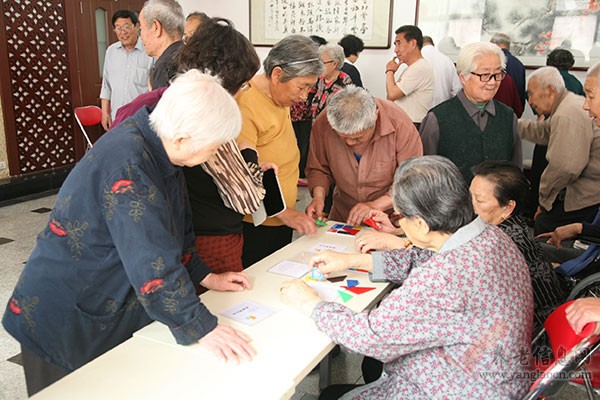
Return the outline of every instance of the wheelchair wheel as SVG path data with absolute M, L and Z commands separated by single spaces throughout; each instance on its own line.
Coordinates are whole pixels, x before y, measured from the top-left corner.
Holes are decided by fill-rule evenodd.
M 588 297 L 595 297 L 600 298 L 600 273 L 595 273 L 583 279 L 575 285 L 568 296 L 567 301 L 579 298 Z

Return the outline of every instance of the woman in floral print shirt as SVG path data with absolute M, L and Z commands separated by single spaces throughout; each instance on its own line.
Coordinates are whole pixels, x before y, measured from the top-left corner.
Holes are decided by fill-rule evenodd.
M 356 266 L 370 270 L 374 279 L 387 279 L 401 284 L 375 309 L 357 314 L 341 304 L 322 301 L 312 289 L 299 280 L 286 283 L 282 289 L 282 299 L 310 313 L 318 328 L 330 336 L 333 341 L 351 350 L 384 361 L 384 371 L 380 379 L 370 384 L 360 386 L 348 385 L 328 387 L 319 398 L 367 399 L 474 398 L 512 399 L 524 394 L 529 387 L 530 343 L 533 315 L 533 299 L 528 269 L 522 256 L 512 241 L 497 228 L 475 217 L 466 184 L 456 166 L 441 156 L 428 156 L 407 160 L 398 167 L 393 185 L 395 210 L 403 216 L 400 225 L 414 246 L 410 248 L 356 255 L 325 252 L 314 257 L 310 263 L 326 274 Z

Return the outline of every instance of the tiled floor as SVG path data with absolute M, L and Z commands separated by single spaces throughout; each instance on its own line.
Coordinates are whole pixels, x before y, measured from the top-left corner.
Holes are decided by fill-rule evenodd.
M 0 309 L 3 309 L 15 285 L 21 271 L 34 245 L 36 236 L 47 222 L 48 213 L 54 204 L 55 196 L 53 195 L 0 208 L 0 277 Z M 7 334 L 0 325 L 0 400 L 19 400 L 27 398 L 22 368 L 18 363 L 20 351 L 18 343 Z M 349 353 L 343 350 L 340 355 L 332 359 L 332 383 L 362 383 L 360 368 L 361 356 Z M 318 386 L 318 372 L 313 370 L 297 387 L 292 400 L 312 400 L 317 399 L 319 391 Z M 587 398 L 583 392 L 576 388 L 567 387 L 561 393 L 558 399 L 578 400 Z M 303 210 L 310 200 L 307 189 L 300 187 L 298 209 Z

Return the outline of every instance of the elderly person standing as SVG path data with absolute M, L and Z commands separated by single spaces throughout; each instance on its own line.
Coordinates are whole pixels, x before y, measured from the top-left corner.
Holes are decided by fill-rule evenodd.
M 363 386 L 346 385 L 324 390 L 320 399 L 335 398 L 345 392 L 343 399 L 364 398 L 424 398 L 437 394 L 452 398 L 483 398 L 506 399 L 517 398 L 526 392 L 530 383 L 517 377 L 528 369 L 533 311 L 530 279 L 523 257 L 510 239 L 497 228 L 475 217 L 465 182 L 455 165 L 443 157 L 431 156 L 407 160 L 399 166 L 394 179 L 393 197 L 395 210 L 403 216 L 399 223 L 415 247 L 360 255 L 323 252 L 313 258 L 310 264 L 326 274 L 358 266 L 371 271 L 375 278 L 390 280 L 401 284 L 373 310 L 355 313 L 342 304 L 322 301 L 313 289 L 300 280 L 284 284 L 282 288 L 282 300 L 299 307 L 313 318 L 317 327 L 335 342 L 351 350 L 384 361 L 384 373 L 376 382 Z M 519 360 L 508 363 L 498 362 L 498 356 L 523 355 Z
M 237 136 L 241 125 L 241 116 L 234 100 L 220 85 L 216 78 L 191 70 L 176 79 L 150 114 L 147 108 L 142 109 L 126 122 L 105 134 L 75 167 L 62 186 L 47 225 L 37 238 L 36 246 L 9 301 L 3 320 L 3 327 L 21 343 L 28 391 L 31 395 L 128 339 L 136 331 L 155 320 L 166 324 L 179 344 L 201 343 L 218 356 L 233 359 L 250 358 L 253 353 L 248 337 L 232 328 L 222 325 L 198 299 L 192 283 L 197 282 L 209 289 L 239 291 L 250 287 L 245 273 L 214 274 L 195 253 L 190 209 L 181 166 L 194 166 L 207 160 L 221 144 Z
M 432 67 L 423 57 L 421 51 L 423 44 L 423 38 L 421 30 L 417 27 L 412 25 L 405 25 L 395 30 L 396 36 L 394 41 L 396 57 L 387 63 L 385 72 L 386 78 L 386 92 L 388 100 L 393 101 L 407 113 L 418 129 L 420 124 L 428 111 L 433 106 L 434 92 L 434 73 Z M 395 74 L 402 62 L 408 66 L 401 74 L 399 79 L 395 82 Z
M 106 51 L 104 63 L 100 96 L 102 111 L 102 125 L 105 130 L 109 130 L 119 108 L 133 100 L 139 95 L 148 92 L 148 75 L 154 60 L 144 52 L 144 45 L 139 37 L 140 26 L 137 14 L 129 10 L 118 10 L 112 17 L 112 25 L 118 41 L 110 45 Z
M 151 90 L 166 86 L 177 71 L 177 65 L 175 59 L 178 50 L 183 44 L 182 40 L 185 27 L 185 19 L 181 5 L 175 0 L 149 0 L 145 2 L 140 14 L 141 32 L 141 38 L 148 55 L 155 58 L 155 62 L 151 72 L 149 82 Z
M 258 162 L 267 161 L 275 163 L 279 168 L 278 177 L 287 208 L 276 216 L 271 217 L 258 226 L 254 226 L 250 215 L 245 215 L 243 232 L 244 238 L 243 263 L 246 268 L 291 242 L 293 228 L 302 234 L 316 233 L 315 223 L 309 217 L 295 209 L 297 194 L 297 183 L 299 176 L 299 152 L 290 118 L 290 104 L 306 101 L 308 93 L 324 70 L 323 66 L 319 58 L 318 47 L 310 38 L 299 35 L 291 35 L 275 44 L 263 62 L 264 72 L 254 77 L 250 82 L 250 89 L 239 96 L 238 102 L 242 115 L 242 131 L 237 141 L 249 143 L 259 154 Z
M 535 143 L 548 146 L 546 157 L 548 164 L 541 176 L 539 192 L 539 207 L 536 213 L 534 232 L 538 234 L 552 231 L 559 226 L 577 222 L 592 221 L 600 204 L 600 193 L 597 189 L 597 183 L 600 178 L 600 130 L 586 114 L 583 108 L 584 98 L 566 90 L 563 79 L 555 67 L 543 67 L 530 74 L 527 89 L 529 102 L 539 115 L 543 115 L 546 119 L 542 121 L 520 119 L 519 126 L 522 137 Z
M 325 70 L 318 80 L 313 89 L 309 92 L 308 99 L 313 120 L 325 109 L 328 98 L 332 95 L 346 86 L 353 83 L 351 77 L 341 70 L 344 63 L 344 52 L 342 46 L 335 44 L 326 44 L 319 47 L 320 59 L 324 66 Z
M 307 175 L 310 191 L 313 198 L 305 213 L 313 219 L 321 218 L 326 194 L 331 183 L 337 184 L 333 196 L 333 203 L 329 218 L 338 221 L 345 221 L 349 224 L 358 225 L 368 218 L 371 209 L 390 211 L 392 207 L 390 192 L 395 170 L 400 163 L 409 158 L 422 155 L 422 146 L 417 132 L 406 113 L 389 101 L 376 99 L 364 89 L 352 85 L 341 90 L 331 98 L 325 111 L 314 123 L 311 139 L 311 149 L 307 166 Z
M 472 178 L 471 167 L 485 160 L 504 160 L 511 161 L 518 166 L 522 166 L 522 151 L 521 140 L 517 126 L 517 119 L 512 109 L 492 99 L 499 88 L 500 82 L 506 75 L 504 68 L 504 55 L 498 46 L 487 42 L 477 42 L 465 46 L 458 55 L 457 68 L 463 89 L 457 96 L 433 108 L 424 119 L 420 131 L 425 155 L 437 154 L 447 157 L 457 165 L 468 183 Z

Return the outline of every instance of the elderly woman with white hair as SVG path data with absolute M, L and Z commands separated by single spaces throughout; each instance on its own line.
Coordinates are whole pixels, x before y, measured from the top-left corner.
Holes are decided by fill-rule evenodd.
M 489 42 L 475 42 L 466 46 L 460 51 L 457 61 L 457 69 L 463 88 L 455 97 L 440 104 L 428 112 L 420 127 L 420 131 L 425 154 L 430 155 L 435 154 L 445 156 L 455 163 L 468 183 L 472 178 L 471 167 L 485 160 L 501 160 L 510 161 L 519 166 L 522 166 L 522 151 L 521 140 L 517 126 L 517 119 L 512 109 L 493 99 L 500 86 L 500 81 L 505 78 L 505 55 L 499 47 Z
M 243 266 L 248 267 L 291 242 L 293 229 L 302 234 L 316 233 L 316 225 L 309 217 L 295 209 L 300 156 L 291 120 L 289 107 L 294 103 L 306 101 L 308 93 L 324 70 L 323 65 L 319 58 L 318 45 L 307 37 L 300 35 L 289 35 L 275 44 L 263 62 L 264 72 L 254 77 L 250 82 L 250 89 L 239 95 L 238 102 L 242 115 L 242 131 L 237 141 L 247 143 L 258 151 L 258 162 L 274 162 L 278 167 L 278 178 L 286 206 L 285 210 L 268 218 L 255 226 L 251 215 L 245 215 L 243 228 L 244 244 L 242 258 Z
M 522 378 L 528 370 L 533 314 L 532 292 L 528 269 L 521 254 L 510 238 L 497 228 L 475 217 L 469 193 L 463 177 L 455 165 L 439 155 L 408 159 L 399 166 L 394 178 L 393 193 L 394 209 L 402 216 L 399 223 L 414 247 L 367 254 L 345 254 L 323 251 L 309 262 L 326 275 L 355 266 L 371 271 L 373 278 L 394 281 L 402 286 L 395 289 L 373 310 L 356 313 L 341 303 L 322 301 L 313 289 L 300 280 L 285 283 L 281 290 L 283 300 L 311 315 L 318 329 L 326 333 L 334 342 L 351 350 L 384 362 L 382 377 L 364 386 L 347 385 L 333 386 L 322 393 L 320 399 L 334 399 L 345 393 L 343 399 L 425 398 L 429 397 L 511 399 L 520 397 L 527 391 L 530 381 Z
M 313 120 L 325 109 L 328 98 L 335 93 L 344 87 L 353 83 L 349 75 L 341 70 L 344 64 L 345 57 L 343 48 L 337 44 L 326 44 L 319 47 L 319 52 L 321 61 L 325 67 L 324 71 L 313 88 L 310 92 L 308 98 L 309 103 Z
M 242 272 L 213 273 L 196 254 L 190 207 L 181 166 L 196 166 L 207 160 L 221 144 L 236 137 L 241 127 L 241 116 L 235 101 L 221 86 L 216 78 L 191 70 L 177 78 L 165 92 L 153 112 L 144 107 L 132 117 L 101 137 L 71 172 L 59 192 L 48 223 L 38 237 L 36 245 L 9 300 L 2 325 L 22 346 L 23 361 L 29 396 L 33 394 L 131 337 L 134 332 L 155 320 L 167 325 L 178 343 L 186 345 L 199 342 L 219 356 L 228 359 L 251 358 L 254 353 L 248 337 L 232 328 L 218 324 L 218 319 L 201 303 L 194 290 L 194 281 L 209 289 L 238 291 L 251 288 L 247 276 Z

